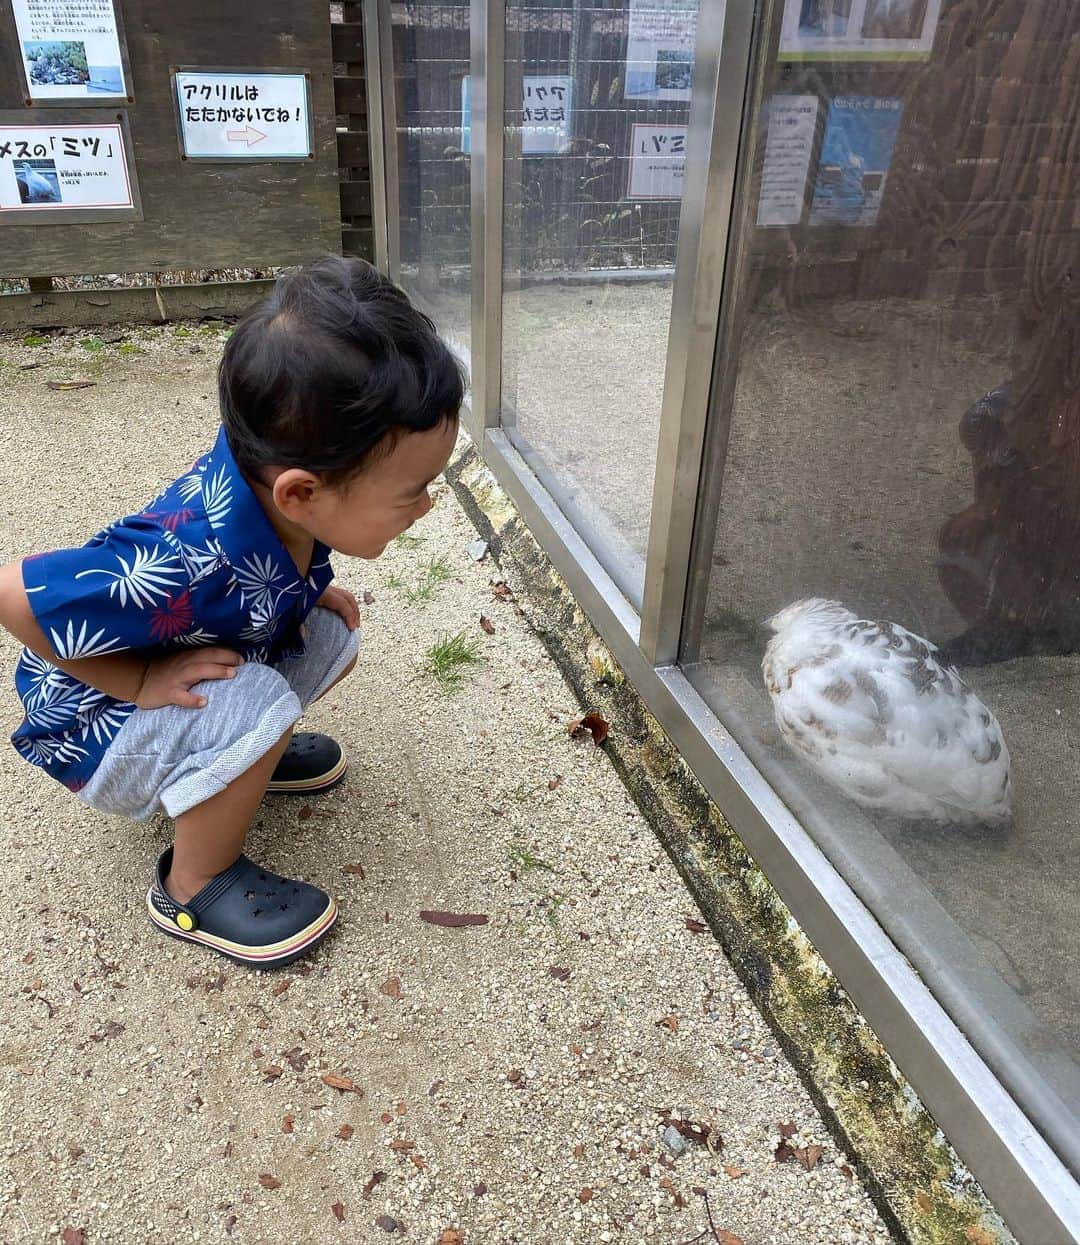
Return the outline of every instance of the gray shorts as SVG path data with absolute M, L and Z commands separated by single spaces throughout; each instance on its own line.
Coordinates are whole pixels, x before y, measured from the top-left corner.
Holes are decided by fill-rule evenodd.
M 173 705 L 151 710 L 136 709 L 122 726 L 88 784 L 77 794 L 96 810 L 142 821 L 161 811 L 175 818 L 219 793 L 267 753 L 309 705 L 332 684 L 358 653 L 358 638 L 335 613 L 317 606 L 306 619 L 306 654 L 271 666 L 249 662 L 237 668 L 234 678 L 196 683 L 192 689 L 207 697 L 207 706 L 197 710 Z

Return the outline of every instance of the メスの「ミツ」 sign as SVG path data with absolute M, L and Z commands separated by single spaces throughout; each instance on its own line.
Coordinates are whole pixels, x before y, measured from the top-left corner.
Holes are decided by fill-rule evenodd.
M 308 76 L 303 72 L 177 70 L 174 75 L 181 147 L 183 158 L 221 161 L 310 159 L 314 156 L 310 113 Z
M 76 211 L 134 210 L 136 206 L 121 124 L 9 125 L 0 123 L 0 213 L 38 214 L 57 219 Z
M 631 155 L 627 197 L 633 199 L 681 199 L 685 174 L 687 125 L 634 123 L 631 130 Z

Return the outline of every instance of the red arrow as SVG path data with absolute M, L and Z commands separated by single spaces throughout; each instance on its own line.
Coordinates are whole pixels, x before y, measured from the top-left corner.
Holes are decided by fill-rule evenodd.
M 229 142 L 245 142 L 249 148 L 259 142 L 265 139 L 267 135 L 248 125 L 243 131 L 227 131 L 227 138 Z

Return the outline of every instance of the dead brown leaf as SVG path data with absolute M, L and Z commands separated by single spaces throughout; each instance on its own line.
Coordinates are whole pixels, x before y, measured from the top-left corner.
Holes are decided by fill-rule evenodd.
M 706 924 L 693 918 L 685 918 L 686 929 L 694 933 L 702 933 L 708 928 Z
M 341 1126 L 336 1134 L 340 1139 L 347 1140 L 351 1139 L 355 1131 L 353 1127 L 346 1123 Z
M 369 1196 L 374 1188 L 380 1183 L 386 1180 L 389 1177 L 385 1171 L 376 1170 L 365 1184 L 363 1190 L 364 1196 Z
M 455 928 L 466 926 L 487 924 L 489 917 L 485 914 L 462 914 L 438 910 L 422 910 L 419 914 L 424 921 L 436 925 Z
M 272 1082 L 281 1076 L 283 1072 L 282 1066 L 276 1065 L 270 1065 L 262 1070 L 266 1082 Z
M 549 966 L 549 974 L 555 979 L 564 981 L 568 979 L 570 975 L 570 969 L 558 966 Z
M 808 1171 L 812 1171 L 824 1152 L 824 1147 L 815 1144 L 804 1148 L 796 1149 L 795 1153 L 798 1160 L 804 1167 Z
M 580 1158 L 584 1156 L 584 1144 L 578 1143 L 573 1148 L 572 1154 L 576 1158 Z
M 62 1237 L 63 1245 L 85 1245 L 85 1233 L 84 1229 L 78 1229 L 70 1227 L 66 1227 L 62 1233 Z
M 489 635 L 494 634 L 495 628 L 491 620 L 481 613 L 479 621 L 481 628 Z
M 416 1144 L 416 1141 L 397 1138 L 390 1141 L 390 1148 L 395 1151 L 407 1151 L 414 1148 Z
M 343 866 L 343 871 L 350 874 L 359 874 L 362 880 L 364 877 L 364 870 L 362 865 L 358 863 L 348 864 Z
M 568 733 L 573 737 L 586 730 L 591 732 L 595 746 L 601 746 L 609 736 L 609 723 L 593 710 L 580 718 L 571 720 L 567 726 Z
M 786 1123 L 779 1123 L 777 1126 L 781 1137 L 786 1139 L 792 1137 L 798 1130 L 797 1125 L 793 1121 Z
M 715 1234 L 719 1245 L 744 1245 L 743 1239 L 734 1234 L 723 1229 L 716 1229 Z
M 586 1203 L 592 1199 L 593 1195 L 593 1190 L 587 1186 L 581 1189 L 578 1195 L 579 1199 L 582 1203 Z
M 933 1208 L 933 1202 L 929 1195 L 920 1189 L 916 1194 L 916 1202 L 920 1209 L 925 1212 L 930 1212 Z
M 343 1222 L 345 1218 L 345 1211 L 343 1206 L 339 1201 L 331 1206 L 331 1210 L 339 1222 Z
M 261 1173 L 258 1178 L 261 1186 L 267 1189 L 273 1189 L 281 1187 L 281 1182 L 271 1174 L 267 1173 Z
M 279 996 L 286 992 L 291 984 L 291 979 L 287 979 L 274 987 L 272 991 L 272 995 Z
M 380 1216 L 375 1220 L 375 1224 L 386 1231 L 391 1232 L 395 1231 L 398 1225 L 396 1220 L 392 1216 L 384 1214 Z
M 375 598 L 373 593 L 366 588 L 363 593 L 363 604 L 369 606 L 375 603 Z
M 298 812 L 298 818 L 301 822 L 311 818 L 313 814 L 313 808 L 309 805 L 303 805 Z
M 562 781 L 562 775 L 555 775 L 548 783 L 548 789 L 553 791 L 561 785 Z
M 487 1185 L 483 1182 L 479 1182 L 474 1187 L 473 1193 L 475 1197 L 480 1197 L 487 1193 Z
M 408 1157 L 419 1170 L 426 1170 L 426 1163 L 422 1155 L 418 1154 L 412 1154 Z
M 678 1028 L 678 1017 L 676 1013 L 671 1013 L 655 1022 L 657 1025 L 667 1027 L 673 1033 L 677 1032 Z
M 384 1112 L 380 1114 L 380 1121 L 384 1124 L 392 1123 L 394 1118 L 392 1114 L 388 1112 Z
M 840 1169 L 847 1179 L 852 1180 L 854 1179 L 854 1174 L 850 1166 L 846 1164 L 841 1164 Z
M 737 1179 L 748 1174 L 750 1170 L 725 1163 L 723 1166 L 724 1173 L 732 1179 Z
M 290 1113 L 284 1116 L 282 1124 L 282 1131 L 285 1133 L 293 1133 L 294 1130 L 293 1125 L 295 1121 L 295 1115 Z
M 402 989 L 400 980 L 397 976 L 393 976 L 383 983 L 379 988 L 380 992 L 389 997 L 395 1000 L 400 1000 L 402 996 Z
M 321 1080 L 329 1086 L 343 1091 L 352 1092 L 362 1095 L 364 1091 L 355 1084 L 351 1078 L 335 1075 L 337 1074 L 323 1074 Z
M 45 382 L 45 386 L 50 390 L 63 392 L 82 389 L 95 386 L 96 382 L 85 380 L 73 380 L 69 381 L 49 381 Z
M 774 1159 L 778 1162 L 784 1162 L 796 1159 L 796 1151 L 783 1139 L 776 1148 L 774 1152 Z
M 465 1245 L 465 1238 L 462 1231 L 455 1228 L 447 1227 L 442 1230 L 438 1239 L 437 1245 Z

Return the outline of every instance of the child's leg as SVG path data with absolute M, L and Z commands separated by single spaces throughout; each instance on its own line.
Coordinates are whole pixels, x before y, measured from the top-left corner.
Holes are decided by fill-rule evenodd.
M 292 731 L 291 727 L 261 759 L 216 795 L 175 818 L 172 865 L 169 875 L 164 879 L 167 891 L 177 901 L 183 903 L 199 892 L 212 878 L 230 867 L 241 854 L 248 829 L 264 795 L 275 766 L 287 747 Z

